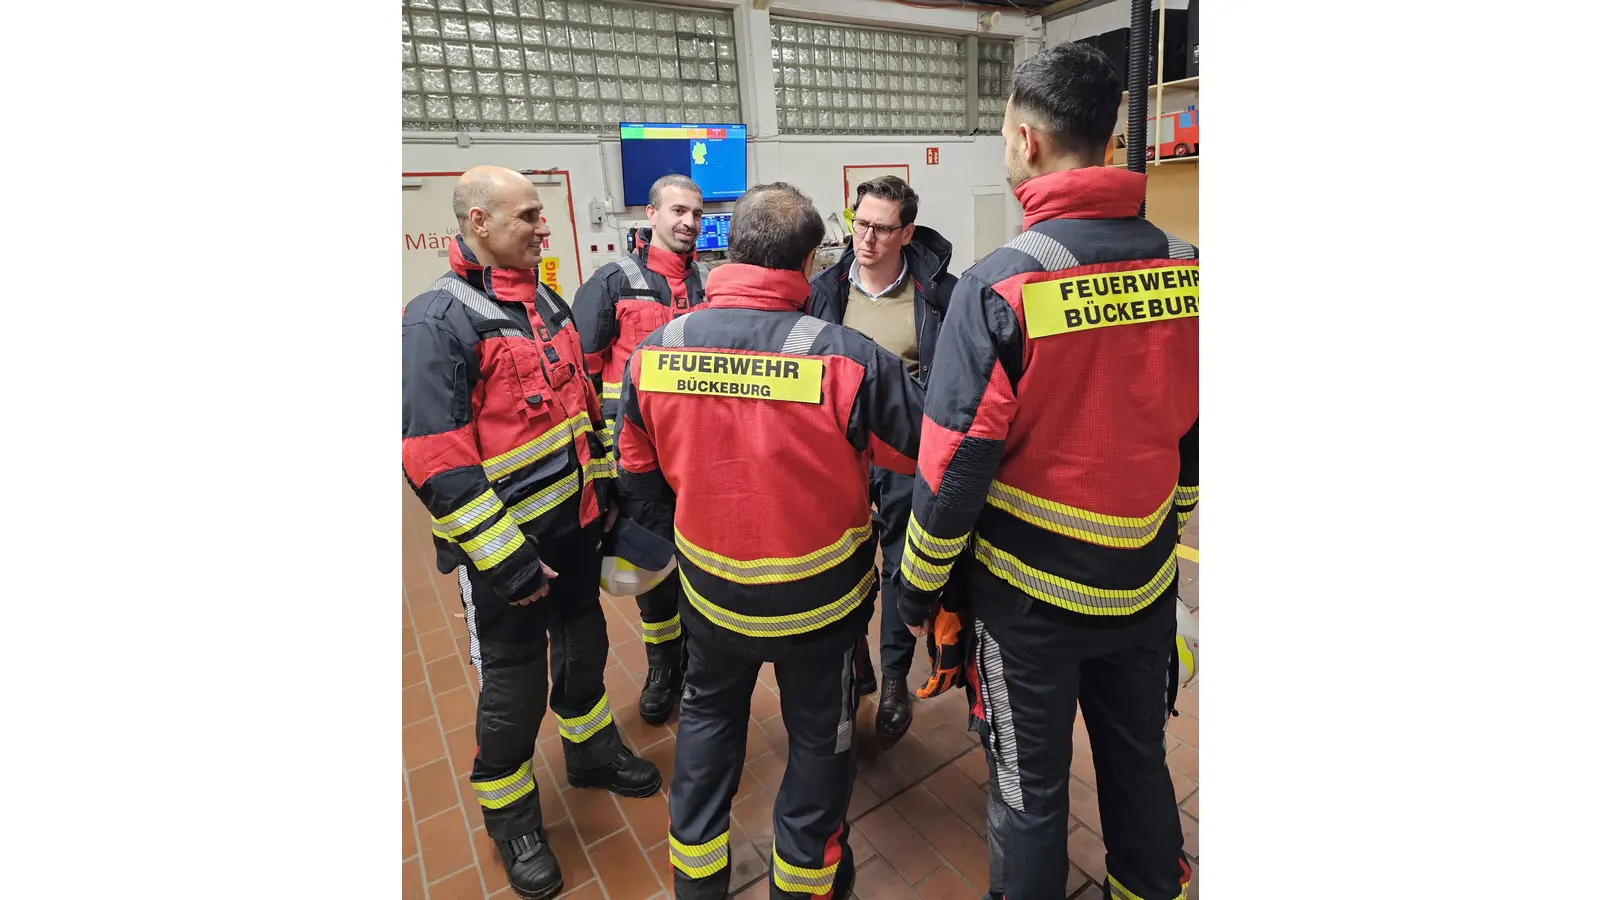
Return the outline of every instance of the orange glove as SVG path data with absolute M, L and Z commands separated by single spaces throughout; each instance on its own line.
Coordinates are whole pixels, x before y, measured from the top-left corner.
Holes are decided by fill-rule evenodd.
M 915 692 L 919 698 L 926 699 L 939 695 L 952 687 L 965 684 L 964 628 L 960 614 L 940 609 L 926 640 L 932 671 L 926 684 Z

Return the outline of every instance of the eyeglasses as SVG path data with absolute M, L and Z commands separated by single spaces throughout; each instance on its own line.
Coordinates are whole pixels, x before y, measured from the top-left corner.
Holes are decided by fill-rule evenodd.
M 867 223 L 857 219 L 852 221 L 852 231 L 856 236 L 865 237 L 869 230 L 880 240 L 885 240 L 895 232 L 905 227 L 905 225 L 889 226 Z

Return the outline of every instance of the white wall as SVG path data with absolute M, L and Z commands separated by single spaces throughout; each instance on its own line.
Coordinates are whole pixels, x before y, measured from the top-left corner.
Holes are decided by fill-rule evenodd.
M 1045 45 L 1049 46 L 1082 39 L 1129 26 L 1132 9 L 1131 0 L 1114 0 L 1108 3 L 1080 12 L 1061 16 L 1045 22 Z M 1189 0 L 1166 0 L 1166 9 L 1187 9 Z M 1152 1 L 1152 17 L 1159 7 Z
M 770 61 L 770 15 L 793 15 L 951 33 L 978 33 L 979 9 L 920 9 L 880 0 L 773 0 L 770 12 L 756 9 L 746 0 L 732 4 L 707 1 L 706 5 L 733 6 L 740 67 L 742 113 L 750 131 L 749 171 L 752 183 L 786 180 L 809 194 L 825 216 L 843 209 L 843 165 L 910 164 L 912 184 L 922 197 L 918 221 L 942 232 L 953 244 L 952 270 L 958 274 L 973 262 L 973 189 L 1006 192 L 1002 140 L 997 137 L 864 138 L 777 135 Z M 620 146 L 616 138 L 592 135 L 467 135 L 468 147 L 458 146 L 456 134 L 406 134 L 402 147 L 403 172 L 458 172 L 475 165 L 496 164 L 518 169 L 564 169 L 570 172 L 580 259 L 585 276 L 613 258 L 628 225 L 645 219 L 643 208 L 622 208 Z M 1043 36 L 1039 18 L 1006 11 L 988 37 Z M 596 226 L 586 214 L 589 199 L 611 197 L 619 213 Z M 940 147 L 940 165 L 925 165 L 925 149 Z M 1011 199 L 1011 226 L 1020 230 L 1021 210 Z M 708 204 L 707 211 L 726 211 L 732 204 Z M 548 207 L 566 198 L 544 198 Z
M 936 135 L 924 139 L 881 141 L 841 138 L 797 138 L 770 140 L 760 149 L 770 162 L 758 173 L 761 181 L 781 180 L 794 184 L 814 200 L 824 217 L 844 208 L 843 165 L 909 164 L 911 183 L 920 194 L 919 223 L 935 228 L 953 243 L 951 270 L 958 274 L 973 262 L 973 189 L 1005 185 L 1002 138 L 985 136 L 960 141 Z M 628 223 L 645 218 L 643 208 L 630 208 L 597 227 L 585 216 L 588 199 L 612 197 L 621 211 L 620 145 L 614 140 L 600 141 L 593 135 L 541 140 L 536 136 L 473 136 L 471 147 L 458 147 L 452 134 L 442 143 L 416 143 L 412 138 L 402 145 L 403 172 L 459 172 L 476 165 L 495 164 L 520 170 L 560 168 L 570 172 L 580 257 L 586 277 L 614 256 L 606 244 L 619 246 Z M 940 165 L 926 166 L 925 153 L 927 147 L 940 148 Z M 726 211 L 732 204 L 709 204 L 708 211 Z M 566 198 L 543 197 L 548 208 Z M 1020 209 L 1015 209 L 1012 226 L 1020 229 Z

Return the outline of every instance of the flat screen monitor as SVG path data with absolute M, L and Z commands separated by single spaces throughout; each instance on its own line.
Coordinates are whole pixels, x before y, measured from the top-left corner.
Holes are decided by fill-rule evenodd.
M 746 127 L 742 124 L 658 124 L 625 122 L 620 125 L 621 149 L 625 206 L 647 206 L 651 184 L 666 174 L 685 174 L 700 186 L 704 202 L 722 202 L 736 200 L 747 190 Z
M 722 214 L 709 214 L 702 217 L 701 229 L 697 242 L 696 249 L 701 252 L 710 251 L 726 251 L 728 247 L 729 226 L 732 214 L 724 213 Z

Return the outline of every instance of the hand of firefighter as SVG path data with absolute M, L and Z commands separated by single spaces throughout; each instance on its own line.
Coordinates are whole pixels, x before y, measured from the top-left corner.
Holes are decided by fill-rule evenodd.
M 925 620 L 920 625 L 908 625 L 907 627 L 911 634 L 918 638 L 922 638 L 928 635 L 932 628 L 932 622 Z
M 546 580 L 534 591 L 527 596 L 520 599 L 511 601 L 512 605 L 523 606 L 528 605 L 541 599 L 549 593 L 550 587 L 549 579 L 557 577 L 558 573 L 541 560 L 540 565 Z

